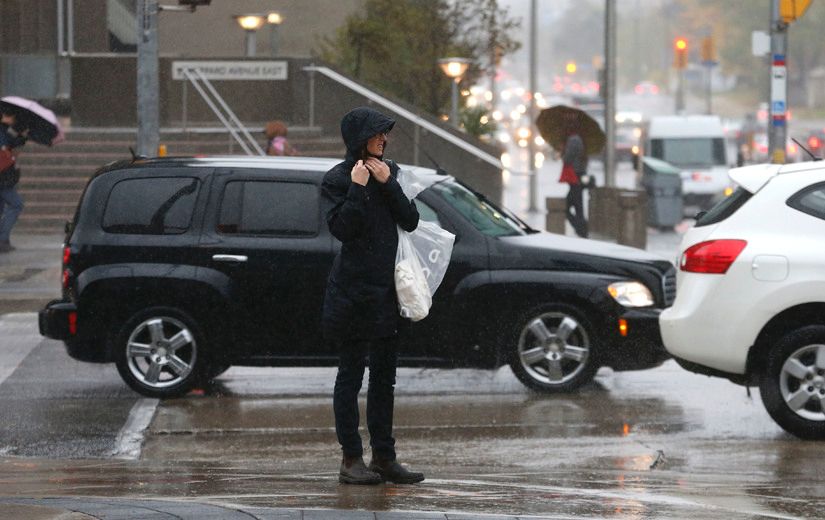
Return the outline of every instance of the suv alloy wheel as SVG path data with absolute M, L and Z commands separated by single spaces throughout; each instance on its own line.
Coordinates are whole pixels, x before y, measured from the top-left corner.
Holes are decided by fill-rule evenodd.
M 523 315 L 519 323 L 515 336 L 511 341 L 514 345 L 510 363 L 513 371 L 520 381 L 533 390 L 549 393 L 570 391 L 592 380 L 598 366 L 594 358 L 594 344 L 596 337 L 589 323 L 576 309 L 565 306 L 552 306 L 541 308 Z
M 195 320 L 186 313 L 178 309 L 163 307 L 151 307 L 138 312 L 126 321 L 116 339 L 116 362 L 119 373 L 129 386 L 141 394 L 160 398 L 181 396 L 187 393 L 199 381 L 204 368 L 207 364 L 205 359 L 204 338 Z
M 812 325 L 797 329 L 785 335 L 769 353 L 765 372 L 760 381 L 760 392 L 765 406 L 772 418 L 785 430 L 801 438 L 810 439 L 825 439 L 825 325 Z

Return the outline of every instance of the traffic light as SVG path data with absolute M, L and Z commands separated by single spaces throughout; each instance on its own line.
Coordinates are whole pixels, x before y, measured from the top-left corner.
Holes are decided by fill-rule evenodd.
M 207 6 L 211 4 L 211 0 L 178 0 L 178 4 L 181 6 L 185 6 L 189 7 L 193 10 L 200 6 Z
M 574 74 L 577 70 L 577 66 L 575 61 L 568 61 L 565 66 L 565 69 L 568 74 Z
M 673 66 L 677 69 L 683 69 L 687 67 L 688 61 L 688 43 L 686 39 L 679 37 L 674 42 L 674 57 Z
M 779 5 L 780 16 L 785 23 L 790 23 L 801 17 L 805 12 L 812 0 L 780 0 Z

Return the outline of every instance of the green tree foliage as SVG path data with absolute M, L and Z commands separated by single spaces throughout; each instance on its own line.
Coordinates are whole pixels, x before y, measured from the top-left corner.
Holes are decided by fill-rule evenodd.
M 459 56 L 471 59 L 473 64 L 463 80 L 463 84 L 473 84 L 482 72 L 482 65 L 488 65 L 494 49 L 499 48 L 505 53 L 514 51 L 520 45 L 509 37 L 509 31 L 518 27 L 518 22 L 509 18 L 506 9 L 499 8 L 497 0 L 367 0 L 362 11 L 349 17 L 345 23 L 333 36 L 325 38 L 320 44 L 319 53 L 321 58 L 378 90 L 394 95 L 434 114 L 439 114 L 449 105 L 450 82 L 437 65 L 438 58 Z
M 497 126 L 495 122 L 484 107 L 478 105 L 474 107 L 466 107 L 460 111 L 460 126 L 469 134 L 487 141 L 496 130 Z

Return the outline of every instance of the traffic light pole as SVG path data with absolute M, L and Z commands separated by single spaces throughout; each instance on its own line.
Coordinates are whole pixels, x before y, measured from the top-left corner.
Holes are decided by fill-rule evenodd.
M 531 128 L 528 144 L 529 196 L 529 204 L 528 211 L 533 212 L 538 212 L 538 184 L 536 164 L 535 132 L 536 110 L 536 100 L 535 102 L 537 68 L 536 64 L 537 58 L 537 47 L 536 43 L 537 39 L 537 0 L 531 0 L 530 35 L 529 64 L 529 80 L 530 102 L 528 110 L 528 114 Z
M 682 114 L 685 110 L 685 99 L 684 76 L 684 69 L 681 68 L 676 70 L 678 75 L 677 89 L 675 103 L 675 110 L 676 114 Z
M 785 145 L 787 136 L 786 115 L 787 110 L 786 93 L 787 72 L 786 63 L 787 35 L 788 24 L 780 16 L 780 0 L 772 0 L 771 5 L 772 10 L 770 31 L 771 53 L 771 71 L 770 102 L 769 106 L 770 114 L 768 141 L 771 157 L 771 162 L 784 165 L 786 159 L 785 154 Z
M 149 157 L 157 155 L 159 140 L 159 104 L 158 100 L 159 80 L 157 18 L 158 14 L 158 0 L 137 0 L 137 9 L 138 38 L 137 79 L 137 120 L 138 124 L 137 147 L 137 154 Z

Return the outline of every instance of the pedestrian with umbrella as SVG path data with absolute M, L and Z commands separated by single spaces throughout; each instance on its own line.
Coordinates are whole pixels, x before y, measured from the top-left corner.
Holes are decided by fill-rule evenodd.
M 15 113 L 1 112 L 0 117 L 0 253 L 6 253 L 15 249 L 10 242 L 10 233 L 17 219 L 23 208 L 23 201 L 16 188 L 20 175 L 16 162 L 20 149 L 27 142 L 28 129 L 20 129 Z
M 561 153 L 563 165 L 559 181 L 570 185 L 566 200 L 566 216 L 578 236 L 584 238 L 588 238 L 588 224 L 584 209 L 584 189 L 593 187 L 593 178 L 587 174 L 588 156 L 600 152 L 605 144 L 605 135 L 596 121 L 584 112 L 578 109 L 560 105 L 543 110 L 535 122 L 543 138 L 555 149 Z
M 15 249 L 10 242 L 11 231 L 24 207 L 23 200 L 16 188 L 20 177 L 20 170 L 17 165 L 20 149 L 29 139 L 48 146 L 63 140 L 62 131 L 53 112 L 33 101 L 15 96 L 0 98 L 0 253 L 7 253 Z

